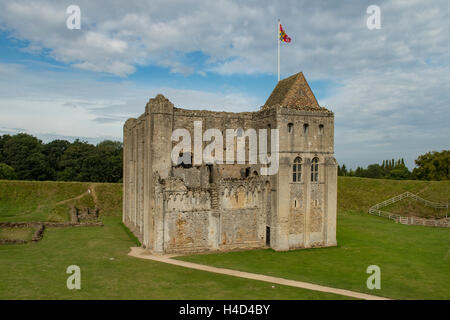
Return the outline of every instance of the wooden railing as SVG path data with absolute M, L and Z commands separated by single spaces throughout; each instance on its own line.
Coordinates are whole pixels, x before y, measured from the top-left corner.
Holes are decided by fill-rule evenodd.
M 411 216 L 412 217 L 403 216 L 384 211 L 378 209 L 382 208 L 406 198 L 411 198 L 417 201 L 422 203 L 426 206 L 431 207 L 437 209 L 447 209 L 447 214 L 448 214 L 449 203 L 435 202 L 430 201 L 422 198 L 414 194 L 409 192 L 404 193 L 379 203 L 369 208 L 368 212 L 371 214 L 387 218 L 403 224 L 418 225 L 430 226 L 445 227 L 450 227 L 450 220 L 447 215 L 444 219 L 430 219 L 422 218 Z

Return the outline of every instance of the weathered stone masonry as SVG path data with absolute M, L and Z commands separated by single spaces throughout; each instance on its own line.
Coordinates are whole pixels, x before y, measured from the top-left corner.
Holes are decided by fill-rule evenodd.
M 257 112 L 234 113 L 176 109 L 171 102 L 161 95 L 149 100 L 143 115 L 127 120 L 124 126 L 124 185 L 123 221 L 141 241 L 144 247 L 155 253 L 180 253 L 243 248 L 259 248 L 269 246 L 276 250 L 329 246 L 336 245 L 336 214 L 337 164 L 334 158 L 334 114 L 319 105 L 301 72 L 279 82 L 264 106 Z M 279 169 L 277 175 L 260 176 L 260 164 L 220 164 L 192 166 L 177 166 L 172 163 L 171 152 L 175 142 L 170 141 L 173 130 L 180 128 L 187 129 L 194 138 L 194 121 L 201 121 L 203 133 L 208 128 L 217 128 L 223 132 L 227 129 L 279 129 Z M 203 148 L 210 143 L 203 141 Z

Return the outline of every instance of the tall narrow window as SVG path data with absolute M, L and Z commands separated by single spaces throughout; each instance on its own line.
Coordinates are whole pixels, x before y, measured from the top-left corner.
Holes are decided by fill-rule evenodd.
M 293 131 L 293 123 L 288 123 L 288 133 L 292 133 Z
M 319 160 L 316 156 L 315 158 L 313 158 L 311 166 L 311 181 L 313 182 L 317 182 L 318 180 L 318 164 Z
M 324 126 L 325 125 L 321 124 L 319 126 L 319 135 L 323 135 L 324 131 Z
M 303 132 L 305 136 L 308 135 L 309 127 L 309 125 L 305 123 L 303 126 Z
M 302 166 L 301 161 L 302 161 L 300 157 L 296 157 L 298 158 L 295 158 L 293 166 L 293 182 L 300 182 L 301 180 Z

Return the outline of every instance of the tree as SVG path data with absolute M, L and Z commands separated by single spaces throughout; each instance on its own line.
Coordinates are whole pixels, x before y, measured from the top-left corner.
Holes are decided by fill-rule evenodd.
M 9 135 L 4 135 L 0 136 L 0 163 L 5 161 L 4 151 L 3 153 L 3 151 L 5 142 L 12 136 Z
M 59 165 L 60 160 L 64 153 L 71 143 L 65 140 L 55 140 L 49 143 L 48 143 L 43 146 L 43 154 L 46 156 L 49 168 L 50 168 L 52 180 L 56 180 L 57 174 L 61 169 Z
M 3 153 L 4 162 L 13 168 L 17 175 L 18 179 L 23 180 L 47 180 L 51 178 L 51 171 L 47 163 L 45 155 L 42 152 L 42 141 L 30 135 L 23 133 L 21 133 L 16 135 L 9 137 L 4 141 L 2 153 Z
M 403 164 L 402 164 L 399 162 L 389 173 L 389 174 L 386 178 L 390 179 L 403 180 L 409 179 L 411 176 L 411 174 L 408 168 Z
M 17 179 L 17 176 L 13 168 L 4 163 L 0 163 L 0 181 L 1 179 L 8 180 L 13 180 Z
M 341 168 L 341 172 L 342 176 L 347 176 L 348 174 L 347 168 L 346 167 L 344 163 Z
M 69 181 L 96 181 L 91 179 L 91 175 L 93 171 L 98 170 L 95 168 L 90 168 L 88 163 L 92 163 L 92 158 L 96 152 L 96 147 L 86 142 L 83 142 L 77 139 L 71 145 L 67 147 L 59 162 L 58 166 L 61 170 L 58 172 L 57 177 L 58 180 Z
M 382 168 L 379 164 L 372 164 L 370 165 L 369 165 L 365 171 L 365 172 L 364 176 L 370 178 L 383 178 L 384 174 L 384 172 Z
M 419 156 L 415 161 L 416 167 L 413 171 L 413 177 L 420 180 L 450 180 L 450 150 L 444 150 L 440 152 L 433 151 Z
M 10 169 L 5 169 L 7 164 L 15 173 L 14 179 L 27 180 L 52 180 L 106 182 L 122 182 L 122 174 L 123 146 L 121 142 L 106 140 L 95 146 L 91 144 L 77 140 L 73 144 L 65 140 L 57 140 L 44 144 L 37 138 L 27 134 L 22 133 L 12 136 L 6 135 L 0 136 L 0 163 L 4 163 L 3 169 L 7 171 L 9 176 Z
M 97 153 L 99 157 L 103 160 L 98 163 L 100 175 L 98 176 L 96 181 L 109 182 L 118 182 L 122 180 L 122 176 L 123 172 L 122 168 L 123 164 L 123 145 L 121 142 L 106 140 L 97 145 Z
M 363 177 L 363 171 L 364 169 L 362 167 L 358 166 L 354 173 L 355 176 L 358 177 Z

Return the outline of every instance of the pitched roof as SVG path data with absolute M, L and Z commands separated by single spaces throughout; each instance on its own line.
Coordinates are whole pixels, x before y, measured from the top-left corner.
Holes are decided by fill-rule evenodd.
M 264 105 L 263 108 L 266 108 L 277 105 L 299 109 L 314 110 L 321 110 L 326 109 L 319 106 L 317 101 L 302 72 L 300 72 L 289 77 L 279 81 Z

